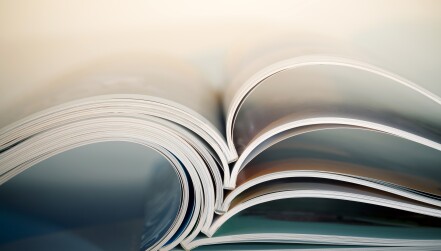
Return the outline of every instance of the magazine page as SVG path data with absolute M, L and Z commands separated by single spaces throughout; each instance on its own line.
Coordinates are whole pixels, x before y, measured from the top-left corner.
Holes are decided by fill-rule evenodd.
M 434 141 L 441 142 L 438 130 L 441 126 L 439 103 L 421 93 L 402 85 L 394 80 L 370 72 L 339 66 L 316 65 L 314 66 L 307 66 L 278 73 L 265 80 L 246 98 L 237 114 L 234 124 L 233 134 L 234 142 L 239 152 L 243 150 L 257 134 L 272 127 L 278 126 L 274 122 L 288 117 L 292 121 L 322 117 L 332 117 L 349 118 L 382 124 L 391 127 L 400 129 Z
M 211 238 L 202 237 L 189 244 L 189 249 L 204 245 L 235 243 L 271 242 L 335 245 L 391 246 L 411 245 L 418 249 L 435 245 L 439 245 L 437 240 L 439 219 L 428 216 L 423 216 L 414 212 L 408 212 L 391 208 L 352 201 L 344 199 L 309 198 L 300 197 L 274 200 L 258 203 L 237 212 L 220 225 Z M 404 217 L 408 220 L 405 224 L 398 218 Z M 366 194 L 357 192 L 360 199 Z
M 273 173 L 291 170 L 316 171 L 324 171 L 384 181 L 439 196 L 440 186 L 440 179 L 438 169 L 441 162 L 441 156 L 439 150 L 405 139 L 392 135 L 370 130 L 353 128 L 333 128 L 316 130 L 288 137 L 273 145 L 262 143 L 259 151 L 250 154 L 240 166 L 234 166 L 232 172 L 232 183 L 237 179 L 236 185 L 240 185 L 260 176 L 267 175 Z
M 316 104 L 317 98 L 348 99 L 359 97 L 350 93 L 340 93 L 340 89 L 344 84 L 334 82 L 343 80 L 333 75 L 328 83 L 322 82 L 322 77 L 327 78 L 326 71 L 330 71 L 334 74 L 348 74 L 344 81 L 351 82 L 352 89 L 374 99 L 366 101 L 374 104 L 385 93 L 392 91 L 395 97 L 385 97 L 388 102 L 407 105 L 416 101 L 405 95 L 400 98 L 401 91 L 395 94 L 387 82 L 396 86 L 403 84 L 419 93 L 422 97 L 426 97 L 436 104 L 440 104 L 441 90 L 438 85 L 441 75 L 432 67 L 439 64 L 439 57 L 434 56 L 433 51 L 439 50 L 435 41 L 439 41 L 439 16 L 425 8 L 415 7 L 415 11 L 405 12 L 393 11 L 395 5 L 382 4 L 376 7 L 375 20 L 361 12 L 349 22 L 340 23 L 335 27 L 330 24 L 326 29 L 318 29 L 325 24 L 312 22 L 302 23 L 305 29 L 298 29 L 294 26 L 290 31 L 274 29 L 273 33 L 263 32 L 249 36 L 249 40 L 242 40 L 232 47 L 227 66 L 228 86 L 224 94 L 224 110 L 227 121 L 227 136 L 229 146 L 235 145 L 240 151 L 247 140 L 247 124 L 237 121 L 240 112 L 248 119 L 255 114 L 255 108 L 261 112 L 260 119 L 265 120 L 268 113 L 275 112 L 277 117 L 280 106 L 271 111 L 259 110 L 264 103 L 270 102 L 267 107 L 277 103 L 288 111 L 292 108 L 289 103 L 298 101 L 299 109 L 305 113 L 309 112 L 309 107 L 304 107 L 305 103 Z M 282 88 L 276 84 L 277 75 L 289 82 Z M 351 77 L 359 71 L 363 72 L 365 81 L 359 81 Z M 309 79 L 289 73 L 297 71 L 300 75 L 311 74 Z M 380 75 L 390 80 L 380 80 L 381 84 L 374 86 Z M 261 124 L 257 123 L 248 127 L 257 131 Z M 366 4 L 364 8 L 374 7 L 376 2 Z M 359 108 L 356 103 L 350 105 L 354 110 Z M 329 6 L 331 13 L 339 12 Z M 259 92 L 267 94 L 257 98 Z M 319 104 L 311 109 L 319 109 L 318 106 L 327 104 Z M 324 107 L 326 113 L 332 108 Z M 372 107 L 366 107 L 370 111 L 374 111 Z M 246 137 L 239 140 L 234 137 Z M 325 68 L 322 74 L 320 68 Z M 314 82 L 310 87 L 308 82 Z M 250 109 L 250 115 L 245 111 Z M 335 72 L 331 68 L 338 68 Z M 369 76 L 368 71 L 374 74 Z M 339 110 L 345 109 L 338 106 Z M 387 112 L 388 107 L 382 112 Z M 360 111 L 363 116 L 365 111 Z
M 296 243 L 317 245 L 321 244 L 318 248 L 326 248 L 326 245 L 345 245 L 363 246 L 363 250 L 369 250 L 369 247 L 376 247 L 372 250 L 381 250 L 388 246 L 411 246 L 415 249 L 422 250 L 431 250 L 431 246 L 437 245 L 437 241 L 439 220 L 431 221 L 413 213 L 406 213 L 401 211 L 397 215 L 397 210 L 348 201 L 310 198 L 295 198 L 269 202 L 249 208 L 236 215 L 224 224 L 212 238 L 198 238 L 188 248 L 195 248 L 201 245 L 236 243 L 243 243 L 247 245 L 254 243 Z M 398 223 L 401 216 L 405 216 L 409 220 L 405 225 Z
M 262 203 L 248 208 L 233 216 L 214 234 L 218 236 L 229 234 L 264 233 L 292 233 L 291 231 L 295 229 L 308 233 L 325 234 L 332 235 L 355 236 L 357 235 L 349 232 L 345 233 L 337 231 L 332 234 L 332 228 L 319 230 L 311 228 L 290 228 L 289 225 L 304 224 L 311 227 L 315 224 L 320 224 L 333 223 L 337 225 L 347 226 L 348 231 L 353 225 L 355 231 L 357 225 L 376 226 L 380 228 L 383 226 L 402 228 L 406 227 L 410 228 L 414 227 L 423 226 L 436 228 L 440 224 L 439 219 L 431 217 L 423 217 L 415 213 L 400 211 L 403 214 L 397 214 L 398 210 L 385 207 L 380 207 L 376 205 L 343 200 L 338 200 L 314 198 L 292 198 Z M 248 215 L 251 218 L 258 217 L 275 220 L 276 224 L 271 224 L 265 227 L 259 224 L 255 232 L 251 230 L 254 224 L 234 224 L 235 219 L 246 219 Z M 386 239 L 386 230 L 382 230 L 376 237 L 381 237 L 382 233 Z M 399 223 L 402 216 L 409 220 L 405 223 Z M 391 232 L 389 238 L 394 234 Z M 433 234 L 432 238 L 437 235 Z M 393 236 L 396 238 L 400 236 Z
M 50 250 L 56 248 L 64 249 L 65 245 L 74 248 L 92 250 L 138 250 L 143 246 L 156 246 L 176 224 L 182 223 L 182 217 L 189 202 L 188 186 L 183 183 L 175 165 L 159 153 L 142 145 L 125 142 L 102 142 L 73 149 L 44 160 L 0 186 L 0 226 L 0 250 Z

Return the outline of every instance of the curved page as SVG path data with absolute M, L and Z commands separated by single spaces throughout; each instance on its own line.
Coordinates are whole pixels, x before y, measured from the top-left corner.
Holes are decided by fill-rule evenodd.
M 328 245 L 362 246 L 368 250 L 372 246 L 376 250 L 389 246 L 405 246 L 420 250 L 434 250 L 441 245 L 438 239 L 440 234 L 439 229 L 440 220 L 432 217 L 423 217 L 414 213 L 408 213 L 394 209 L 390 209 L 362 203 L 339 200 L 311 198 L 297 198 L 269 202 L 251 207 L 241 212 L 230 219 L 218 230 L 212 238 L 205 238 L 201 237 L 188 245 L 189 249 L 205 245 L 209 245 L 233 243 L 285 243 L 317 245 L 317 248 L 328 248 Z M 406 219 L 403 224 L 401 217 Z
M 233 169 L 231 181 L 237 180 L 238 185 L 242 184 L 260 176 L 282 171 L 294 170 L 317 171 L 326 171 L 384 181 L 435 195 L 440 195 L 440 182 L 439 167 L 441 163 L 441 155 L 438 150 L 409 140 L 376 131 L 353 128 L 344 128 L 324 129 L 320 128 L 314 131 L 308 131 L 292 136 L 272 145 L 268 141 L 267 149 L 263 148 L 256 153 L 251 153 L 245 163 L 239 166 L 235 165 Z M 266 145 L 262 142 L 261 146 Z
M 184 187 L 177 172 L 170 162 L 158 153 L 141 145 L 123 142 L 106 142 L 81 147 L 56 155 L 37 164 L 32 168 L 18 175 L 0 187 L 1 209 L 0 219 L 1 225 L 0 243 L 1 250 L 23 250 L 27 249 L 46 250 L 66 247 L 90 250 L 139 250 L 142 244 L 146 248 L 156 245 L 173 228 L 177 221 L 189 198 L 183 198 Z
M 232 134 L 233 140 L 239 152 L 243 151 L 253 138 L 263 131 L 268 131 L 278 125 L 276 121 L 292 121 L 325 117 L 348 118 L 382 124 L 389 127 L 396 128 L 439 142 L 440 138 L 438 131 L 441 123 L 439 119 L 441 99 L 428 91 L 420 88 L 415 84 L 395 79 L 394 75 L 369 70 L 369 66 L 356 66 L 359 64 L 350 60 L 331 57 L 314 57 L 303 60 L 310 63 L 300 64 L 297 68 L 284 70 L 267 78 L 256 87 L 252 91 L 243 102 L 235 117 Z M 303 61 L 294 57 L 293 61 Z

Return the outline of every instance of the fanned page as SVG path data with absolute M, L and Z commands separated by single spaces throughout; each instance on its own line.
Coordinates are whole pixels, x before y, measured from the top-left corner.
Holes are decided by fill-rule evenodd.
M 435 11 L 441 7 L 439 2 L 355 2 L 297 1 L 290 7 L 285 20 L 266 6 L 260 14 L 268 18 L 269 26 L 244 20 L 229 30 L 215 29 L 213 22 L 201 23 L 195 31 L 185 26 L 201 17 L 197 14 L 186 16 L 191 20 L 176 24 L 156 15 L 126 16 L 127 23 L 85 23 L 65 34 L 56 27 L 34 33 L 23 26 L 9 13 L 4 13 L 5 19 L 15 23 L 14 29 L 3 27 L 6 35 L 0 44 L 17 54 L 15 61 L 0 60 L 2 66 L 0 108 L 0 250 L 342 250 L 441 250 L 441 106 L 440 43 L 441 16 Z M 177 32 L 179 39 L 161 34 L 171 30 Z M 108 27 L 109 36 L 97 32 L 101 26 Z M 139 18 L 146 27 L 128 25 Z M 208 8 L 207 14 L 229 15 Z M 218 32 L 217 36 L 207 35 L 200 30 Z M 139 41 L 129 36 L 134 29 Z M 249 4 L 242 10 L 243 14 L 249 13 Z M 57 58 L 56 52 L 70 56 Z M 57 4 L 42 4 L 49 9 Z M 276 29 L 283 22 L 287 28 Z M 83 37 L 75 33 L 84 29 Z
M 209 226 L 215 210 L 223 201 L 223 185 L 229 178 L 228 162 L 235 158 L 228 149 L 221 131 L 220 116 L 216 93 L 204 81 L 195 69 L 184 63 L 166 57 L 135 55 L 126 55 L 92 63 L 47 85 L 39 87 L 37 91 L 13 104 L 5 105 L 5 109 L 11 110 L 2 122 L 9 124 L 2 129 L 0 137 L 1 145 L 0 169 L 1 173 L 1 183 L 20 183 L 20 178 L 8 181 L 38 163 L 47 161 L 61 153 L 87 145 L 105 142 L 123 141 L 139 144 L 153 149 L 164 157 L 165 165 L 171 165 L 176 170 L 177 178 L 173 179 L 171 174 L 160 176 L 160 172 L 151 175 L 153 180 L 147 181 L 150 191 L 143 201 L 145 208 L 144 223 L 137 227 L 139 240 L 137 245 L 143 249 L 173 248 L 186 238 L 197 235 L 203 226 Z M 41 172 L 63 183 L 66 176 L 53 175 L 53 167 Z M 19 234 L 8 237 L 7 233 L 8 229 L 4 229 L 5 241 L 12 241 L 29 236 Z M 89 237 L 95 241 L 102 241 L 97 230 L 84 230 L 93 234 Z M 136 171 L 122 163 L 123 171 L 136 176 Z M 61 241 L 72 233 L 68 232 L 63 236 L 54 236 L 55 240 Z M 11 206 L 17 210 L 24 210 L 25 205 L 15 205 L 11 202 Z M 48 208 L 57 203 L 55 198 L 49 197 Z M 97 221 L 101 224 L 113 224 L 110 217 L 105 221 Z M 98 223 L 90 220 L 90 227 L 99 227 Z M 175 188 L 160 188 L 170 182 Z M 104 211 L 108 210 L 104 205 L 95 207 Z M 22 245 L 34 245 L 38 239 Z M 91 169 L 92 174 L 104 171 Z M 54 217 L 53 222 L 61 221 L 60 217 Z M 82 186 L 81 177 L 75 185 Z M 14 193 L 12 188 L 4 199 Z M 123 212 L 118 212 L 127 217 L 131 215 Z M 20 245 L 5 246 L 12 249 Z M 132 232 L 128 234 L 129 239 L 134 237 Z M 15 190 L 25 189 L 16 185 Z M 87 226 L 88 221 L 83 221 L 83 225 Z M 149 175 L 139 173 L 144 178 Z M 43 184 L 35 183 L 36 188 Z M 160 165 L 157 163 L 143 165 Z M 104 195 L 95 194 L 98 198 Z M 157 192 L 157 188 L 165 194 Z M 72 235 L 84 233 L 80 231 Z
M 361 224 L 345 222 L 343 218 L 325 234 L 318 229 L 328 229 L 326 225 L 306 226 L 303 221 L 320 225 L 325 219 L 311 210 L 307 216 L 291 219 L 289 215 L 297 210 L 285 211 L 270 201 L 292 198 L 327 198 L 351 201 L 355 207 L 360 206 L 353 201 L 399 209 L 399 216 L 413 206 L 397 203 L 396 198 L 407 199 L 419 203 L 423 207 L 439 210 L 439 187 L 441 178 L 439 174 L 441 145 L 439 130 L 441 123 L 440 99 L 435 75 L 431 82 L 424 82 L 420 85 L 418 81 L 425 81 L 427 76 L 415 75 L 413 80 L 406 79 L 407 70 L 403 65 L 380 61 L 379 57 L 361 49 L 338 41 L 305 35 L 284 44 L 276 39 L 260 49 L 253 49 L 242 44 L 235 53 L 242 54 L 242 61 L 233 55 L 232 64 L 239 68 L 230 67 L 230 86 L 225 90 L 224 101 L 228 145 L 237 148 L 239 157 L 232 167 L 230 183 L 225 188 L 231 190 L 225 198 L 222 210 L 224 214 L 216 219 L 208 233 L 211 238 L 199 238 L 187 247 L 192 248 L 206 245 L 248 242 L 268 242 L 346 245 L 401 246 L 412 245 L 439 246 L 437 228 L 424 229 L 425 223 L 420 222 L 412 227 L 408 235 L 403 232 L 397 235 L 385 226 L 392 226 L 396 220 L 389 216 L 373 225 L 383 225 L 377 231 L 365 226 L 347 227 L 351 234 L 340 233 L 338 227 Z M 311 188 L 318 189 L 329 181 L 340 186 L 357 185 L 396 197 L 386 198 L 379 194 L 372 194 L 372 198 L 364 198 L 364 192 L 355 192 L 355 196 L 348 194 L 341 195 L 329 188 L 319 192 L 289 187 L 299 185 L 306 180 L 314 179 Z M 254 214 L 238 213 L 249 207 L 257 207 L 268 203 L 268 209 L 259 211 L 258 216 L 268 221 L 249 220 Z M 293 199 L 284 203 L 296 205 L 303 203 L 301 199 Z M 421 208 L 412 212 L 425 215 Z M 369 236 L 359 235 L 357 227 Z M 382 198 L 389 202 L 381 205 Z M 310 236 L 309 228 L 316 235 Z M 320 201 L 315 204 L 320 209 Z M 427 233 L 434 233 L 433 238 Z

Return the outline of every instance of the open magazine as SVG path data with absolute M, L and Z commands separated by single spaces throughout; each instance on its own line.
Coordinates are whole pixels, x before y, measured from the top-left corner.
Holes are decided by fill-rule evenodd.
M 142 228 L 136 229 L 140 237 L 135 249 L 150 250 L 170 250 L 179 246 L 187 250 L 213 245 L 214 249 L 263 249 L 271 243 L 282 248 L 336 248 L 400 250 L 441 250 L 441 93 L 436 93 L 435 83 L 422 83 L 401 76 L 406 69 L 371 60 L 364 55 L 344 49 L 291 47 L 242 52 L 229 69 L 227 78 L 230 83 L 221 95 L 209 87 L 195 69 L 184 62 L 176 62 L 168 58 L 135 55 L 96 62 L 66 76 L 38 91 L 2 106 L 0 125 L 0 187 L 6 187 L 41 163 L 73 149 L 104 142 L 129 142 L 152 148 L 163 160 L 151 165 L 150 182 L 146 199 Z M 53 189 L 63 189 L 63 184 L 57 184 Z M 4 194 L 0 193 L 2 200 L 6 201 Z

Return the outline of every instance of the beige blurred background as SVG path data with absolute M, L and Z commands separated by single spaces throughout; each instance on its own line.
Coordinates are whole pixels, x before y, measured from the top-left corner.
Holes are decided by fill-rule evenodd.
M 271 39 L 296 40 L 296 34 L 318 34 L 321 39 L 335 39 L 360 49 L 370 56 L 394 68 L 400 69 L 398 73 L 425 86 L 429 85 L 433 92 L 440 94 L 441 39 L 441 1 L 319 1 L 315 0 L 227 1 L 106 1 L 102 0 L 88 1 L 58 1 L 54 0 L 26 1 L 3 1 L 0 5 L 0 108 L 11 107 L 16 99 L 33 92 L 62 75 L 68 73 L 102 57 L 132 53 L 151 53 L 162 54 L 181 59 L 196 67 L 214 87 L 221 89 L 228 81 L 226 70 L 231 62 L 230 58 L 238 55 L 243 48 L 257 48 Z

